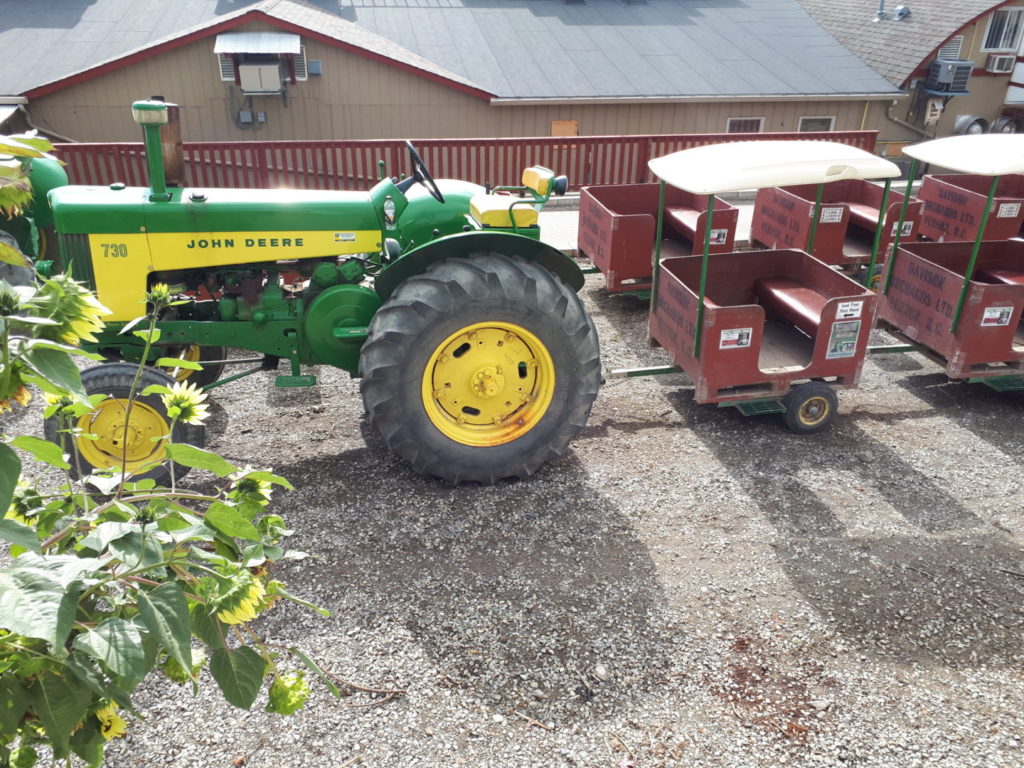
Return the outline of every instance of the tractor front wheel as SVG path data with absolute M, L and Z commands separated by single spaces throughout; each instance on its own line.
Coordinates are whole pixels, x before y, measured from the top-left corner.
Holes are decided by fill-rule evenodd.
M 214 361 L 221 361 L 227 359 L 227 347 L 219 345 L 208 346 L 195 344 L 188 344 L 173 348 L 163 356 L 174 357 L 201 364 L 202 370 L 195 370 L 187 368 L 175 368 L 169 366 L 163 369 L 174 377 L 176 381 L 185 381 L 201 388 L 218 380 L 223 373 L 225 365 Z
M 791 390 L 784 399 L 786 424 L 792 431 L 802 434 L 813 434 L 827 429 L 835 418 L 838 402 L 834 389 L 826 383 L 818 381 L 811 381 L 800 385 Z
M 65 451 L 71 454 L 72 473 L 77 477 L 99 470 L 119 470 L 123 465 L 134 480 L 151 478 L 161 485 L 170 479 L 170 462 L 164 459 L 168 434 L 174 442 L 202 446 L 205 441 L 205 427 L 175 422 L 173 431 L 159 395 L 137 396 L 129 413 L 128 404 L 132 386 L 138 367 L 134 364 L 108 363 L 85 370 L 80 378 L 88 395 L 107 394 L 94 410 L 80 417 L 70 425 L 71 430 L 60 433 L 69 425 L 61 425 L 59 417 L 51 417 L 44 422 L 44 434 L 47 439 L 65 446 Z M 170 387 L 175 381 L 161 370 L 145 367 L 135 390 L 139 393 L 154 384 Z M 175 477 L 180 479 L 189 469 L 175 464 Z
M 562 454 L 573 437 L 584 427 L 601 381 L 597 334 L 576 293 L 543 267 L 516 257 L 489 253 L 442 261 L 402 284 L 373 318 L 361 356 L 361 389 L 367 413 L 390 449 L 410 462 L 417 472 L 438 477 L 451 484 L 468 481 L 490 484 L 507 477 L 527 477 L 549 460 Z

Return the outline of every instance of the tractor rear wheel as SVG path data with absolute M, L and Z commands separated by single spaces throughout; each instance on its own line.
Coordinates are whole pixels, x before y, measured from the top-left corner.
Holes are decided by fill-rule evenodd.
M 800 385 L 791 390 L 784 399 L 786 410 L 784 415 L 787 426 L 794 432 L 802 434 L 811 434 L 823 431 L 830 426 L 836 415 L 838 400 L 834 390 L 827 382 L 811 381 Z
M 44 435 L 49 440 L 66 446 L 65 450 L 71 453 L 71 472 L 75 477 L 99 470 L 119 470 L 123 464 L 134 480 L 152 479 L 161 485 L 170 479 L 170 462 L 166 461 L 141 472 L 143 468 L 164 458 L 167 436 L 172 432 L 160 395 L 137 396 L 129 415 L 127 407 L 133 381 L 138 369 L 137 365 L 124 363 L 108 363 L 84 370 L 81 377 L 84 388 L 89 395 L 102 394 L 108 395 L 93 411 L 80 417 L 71 425 L 77 435 L 61 434 L 62 426 L 58 417 L 52 417 L 44 421 Z M 205 427 L 177 422 L 174 426 L 172 442 L 202 446 L 205 441 Z M 170 387 L 175 381 L 163 371 L 146 367 L 142 372 L 137 388 L 138 393 L 155 384 Z M 189 469 L 175 464 L 175 478 L 183 477 Z M 94 435 L 95 439 L 82 436 Z
M 360 360 L 361 390 L 369 418 L 390 449 L 407 460 L 418 473 L 436 476 L 449 483 L 472 482 L 490 484 L 507 477 L 525 477 L 565 451 L 570 441 L 585 425 L 601 381 L 597 333 L 575 292 L 546 269 L 517 257 L 488 253 L 442 261 L 403 283 L 372 319 Z

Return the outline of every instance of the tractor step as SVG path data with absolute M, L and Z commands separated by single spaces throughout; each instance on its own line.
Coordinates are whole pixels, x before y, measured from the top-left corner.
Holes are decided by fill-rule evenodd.
M 306 375 L 281 375 L 276 377 L 275 382 L 275 386 L 284 388 L 291 387 L 299 387 L 314 386 L 318 383 L 315 375 L 308 374 Z
M 735 406 L 744 416 L 753 416 L 785 413 L 786 409 L 782 401 L 778 399 L 759 399 L 757 400 L 749 400 L 718 403 L 719 407 Z
M 982 383 L 991 388 L 999 392 L 1018 391 L 1024 390 L 1024 375 L 1018 374 L 1013 375 L 992 377 L 983 377 L 970 379 L 970 383 Z

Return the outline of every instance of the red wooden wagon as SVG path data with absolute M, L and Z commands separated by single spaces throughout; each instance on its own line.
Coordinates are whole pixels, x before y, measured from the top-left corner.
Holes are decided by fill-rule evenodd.
M 710 233 L 706 231 L 702 256 L 663 256 L 660 237 L 655 237 L 655 265 L 649 334 L 694 381 L 696 402 L 737 406 L 744 414 L 782 412 L 790 429 L 806 433 L 821 431 L 831 423 L 838 405 L 834 389 L 856 386 L 862 368 L 873 316 L 875 294 L 820 260 L 797 249 L 710 254 Z M 715 194 L 770 185 L 819 184 L 847 179 L 890 178 L 900 175 L 897 165 L 864 151 L 838 143 L 809 141 L 742 142 L 689 149 L 649 161 L 649 166 L 664 188 L 675 187 L 712 200 Z M 625 376 L 665 372 L 657 369 L 612 372 Z

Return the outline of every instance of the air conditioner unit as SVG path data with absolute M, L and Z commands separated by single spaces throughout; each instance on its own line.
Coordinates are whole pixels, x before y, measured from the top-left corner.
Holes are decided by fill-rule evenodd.
M 974 67 L 974 62 L 970 60 L 957 60 L 937 59 L 932 62 L 925 87 L 929 90 L 946 93 L 966 93 L 966 87 Z
M 1014 67 L 1016 58 L 1015 54 L 990 54 L 987 59 L 985 67 L 985 71 L 992 73 L 1011 73 Z
M 242 92 L 248 94 L 274 94 L 282 92 L 282 85 L 280 67 L 279 63 L 265 64 L 242 64 L 238 66 L 239 81 Z

